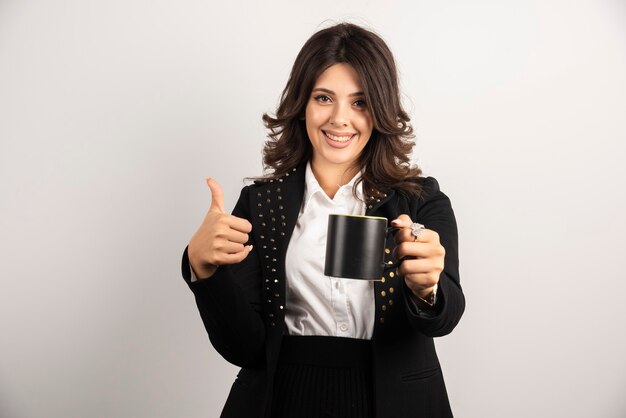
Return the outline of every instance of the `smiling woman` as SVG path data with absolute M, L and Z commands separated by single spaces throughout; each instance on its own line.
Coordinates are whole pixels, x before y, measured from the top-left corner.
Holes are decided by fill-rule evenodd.
M 327 195 L 332 198 L 339 185 L 346 184 L 361 168 L 358 163 L 358 158 L 371 137 L 373 125 L 371 115 L 366 105 L 361 85 L 353 68 L 347 64 L 340 63 L 333 65 L 324 71 L 317 80 L 313 89 L 305 112 L 306 130 L 313 149 L 311 168 Z
M 304 124 L 311 99 L 318 98 L 332 103 L 333 97 L 327 86 L 321 85 L 322 75 L 332 67 L 333 79 L 337 71 L 335 64 L 344 69 L 342 76 L 350 82 L 353 88 L 348 94 L 359 94 L 353 101 L 367 111 L 371 119 L 372 131 L 368 142 L 356 160 L 356 164 L 362 168 L 362 174 L 354 185 L 354 191 L 362 181 L 364 189 L 376 195 L 381 194 L 383 189 L 392 188 L 414 197 L 418 197 L 421 185 L 406 180 L 420 176 L 422 170 L 409 164 L 410 157 L 414 144 L 411 139 L 413 130 L 409 123 L 410 119 L 401 104 L 396 66 L 393 56 L 385 42 L 376 34 L 358 26 L 349 24 L 341 24 L 318 32 L 306 42 L 296 59 L 275 116 L 263 115 L 263 119 L 270 132 L 270 139 L 266 142 L 264 152 L 264 165 L 272 170 L 270 176 L 278 178 L 312 157 L 312 147 L 309 136 L 309 123 Z M 323 89 L 312 97 L 314 87 Z M 330 130 L 341 132 L 346 129 L 336 127 Z
M 413 146 L 408 116 L 401 106 L 394 58 L 383 40 L 372 32 L 352 24 L 340 24 L 314 33 L 298 54 L 275 116 L 262 116 L 270 133 L 264 149 L 265 176 L 243 189 L 231 216 L 225 212 L 222 190 L 216 180 L 208 179 L 213 199 L 208 214 L 190 242 L 182 260 L 183 275 L 193 293 L 211 342 L 225 359 L 242 368 L 222 412 L 222 417 L 423 417 L 440 418 L 453 416 L 432 338 L 450 333 L 463 315 L 465 300 L 459 283 L 456 222 L 449 200 L 439 189 L 435 179 L 419 177 L 420 169 L 408 163 Z M 331 214 L 365 215 L 389 219 L 396 232 L 384 242 L 384 264 L 403 261 L 376 281 L 324 276 L 324 263 L 328 219 Z

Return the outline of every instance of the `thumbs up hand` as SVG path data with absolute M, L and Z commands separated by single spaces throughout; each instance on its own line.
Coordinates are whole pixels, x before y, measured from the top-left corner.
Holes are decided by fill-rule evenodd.
M 214 180 L 207 177 L 207 184 L 211 191 L 212 197 L 211 205 L 203 222 L 191 239 L 188 248 L 189 261 L 197 279 L 205 279 L 211 277 L 220 265 L 239 263 L 245 259 L 252 249 L 252 245 L 243 245 L 248 241 L 252 226 L 248 220 L 231 215 L 224 211 L 224 197 L 222 187 Z

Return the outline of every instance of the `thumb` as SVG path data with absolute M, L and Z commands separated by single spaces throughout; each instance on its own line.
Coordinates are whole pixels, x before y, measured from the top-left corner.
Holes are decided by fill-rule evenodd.
M 209 211 L 216 211 L 221 213 L 225 213 L 224 206 L 224 196 L 223 191 L 220 185 L 213 179 L 207 176 L 206 182 L 211 192 L 212 197 L 211 204 Z
M 412 222 L 411 218 L 406 214 L 402 214 L 397 218 L 395 219 L 391 222 L 392 226 L 399 228 L 407 228 L 411 226 Z

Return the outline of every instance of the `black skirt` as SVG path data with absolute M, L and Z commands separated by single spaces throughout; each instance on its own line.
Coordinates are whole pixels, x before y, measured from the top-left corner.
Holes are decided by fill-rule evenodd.
M 337 337 L 305 336 L 284 336 L 282 342 L 278 366 L 276 371 L 271 410 L 273 418 L 324 418 L 328 417 L 357 418 L 369 418 L 374 416 L 372 365 L 372 349 L 371 342 L 367 340 Z

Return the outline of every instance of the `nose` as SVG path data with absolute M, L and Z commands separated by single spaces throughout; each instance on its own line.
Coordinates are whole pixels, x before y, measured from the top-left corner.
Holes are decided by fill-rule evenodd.
M 338 103 L 333 108 L 330 118 L 329 123 L 335 126 L 347 126 L 349 118 L 349 110 L 346 109 L 345 105 Z

